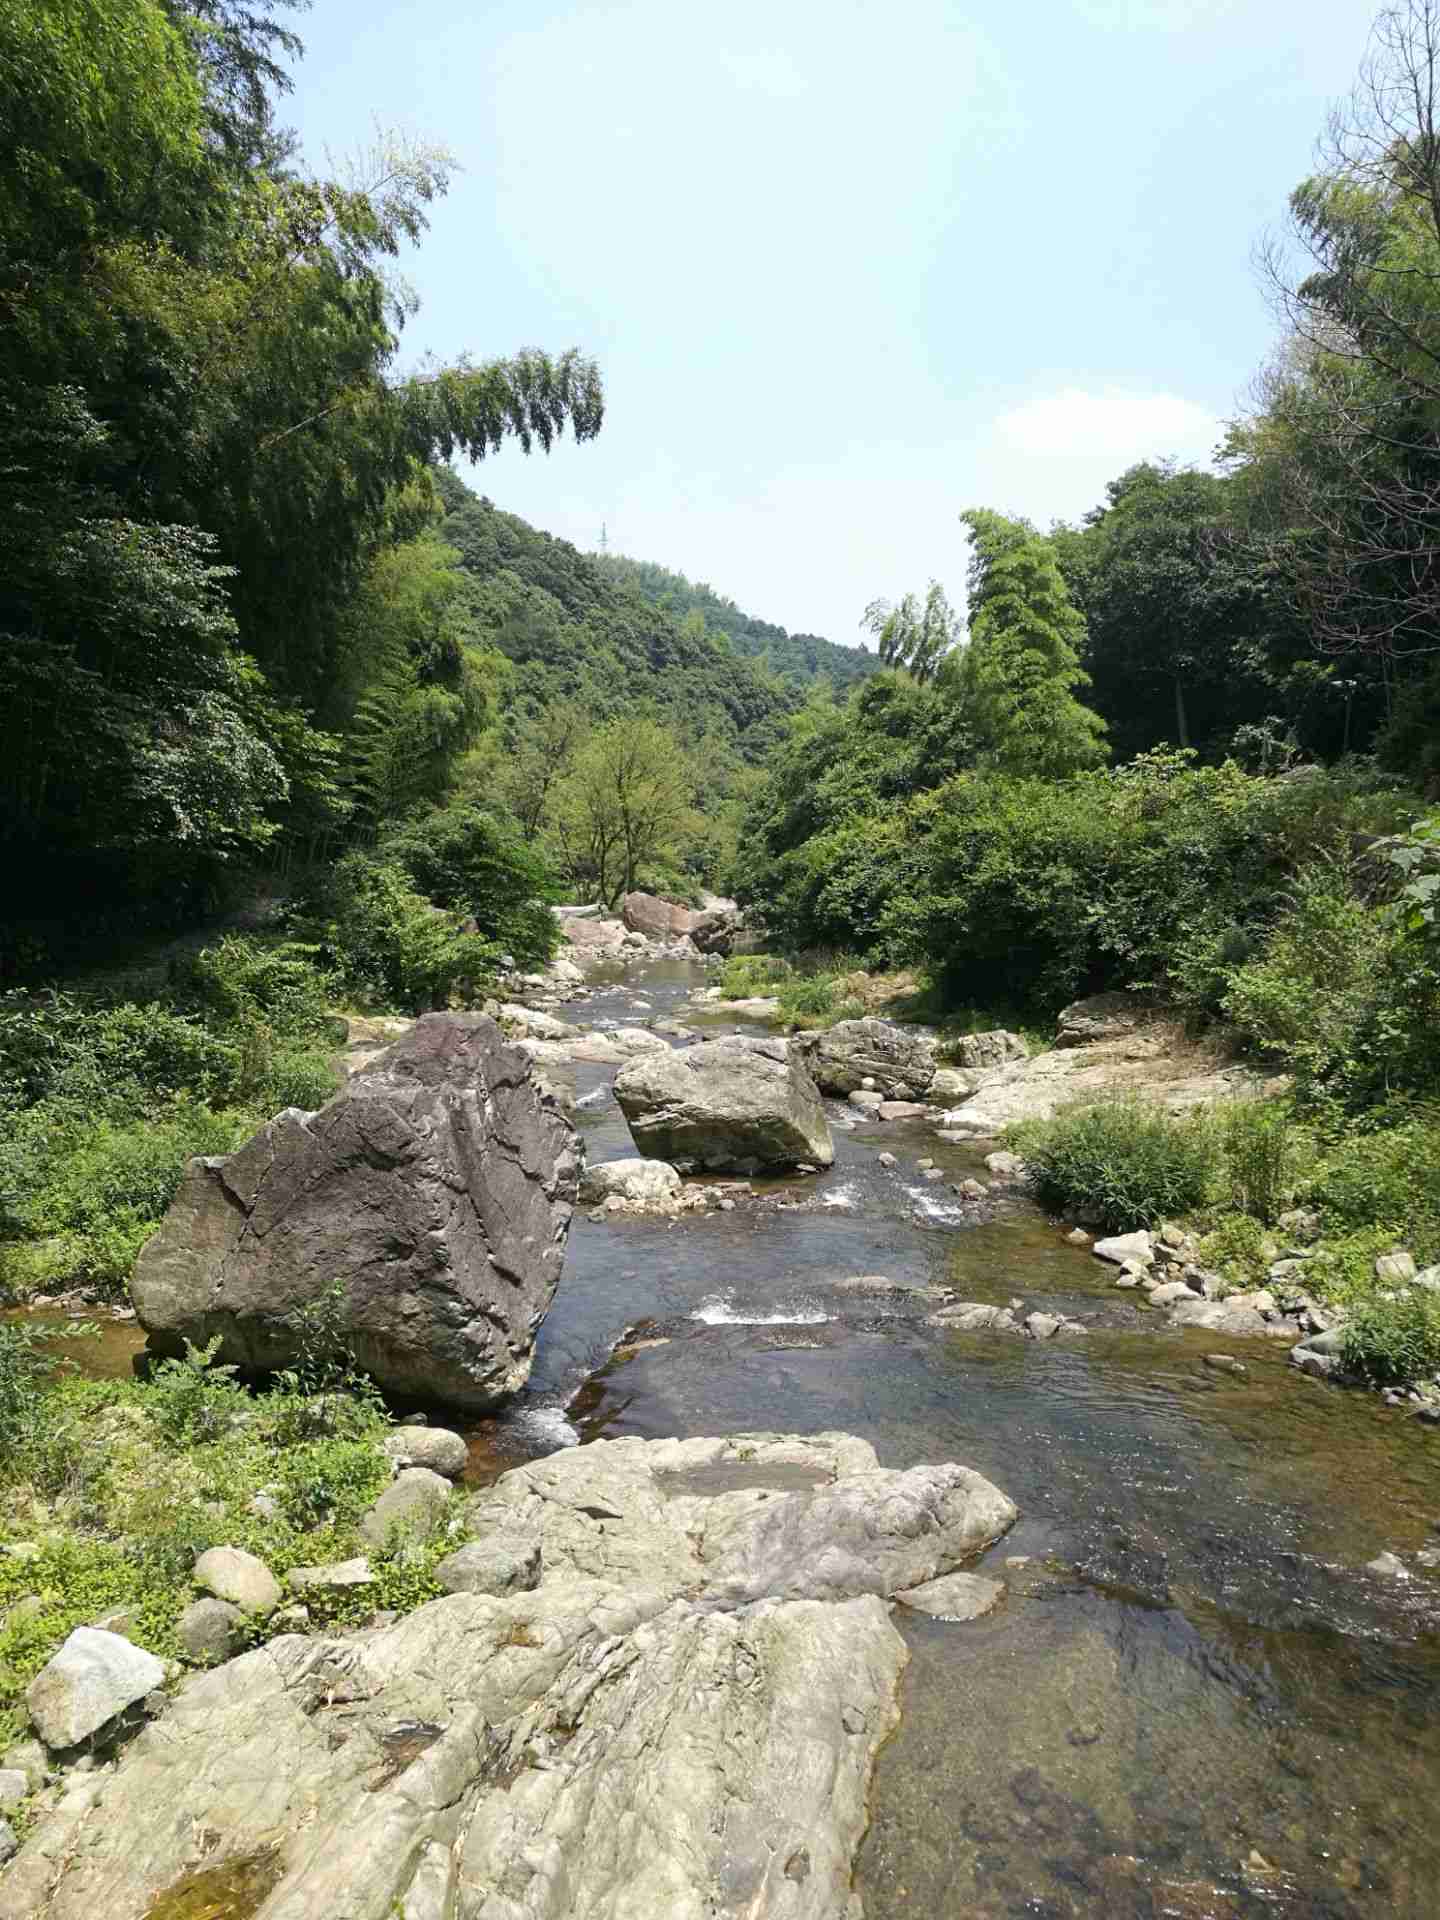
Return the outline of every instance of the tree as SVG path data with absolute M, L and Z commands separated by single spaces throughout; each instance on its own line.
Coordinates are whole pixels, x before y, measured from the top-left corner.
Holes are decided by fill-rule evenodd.
M 596 731 L 580 749 L 556 796 L 554 817 L 557 840 L 572 880 L 581 887 L 593 884 L 608 905 L 614 906 L 623 894 L 636 888 L 649 863 L 677 859 L 680 835 L 691 824 L 693 784 L 683 753 L 673 735 L 651 715 L 641 713 L 612 721 Z
M 1319 170 L 1291 195 L 1288 235 L 1263 249 L 1261 268 L 1288 325 L 1290 337 L 1264 381 L 1261 417 L 1233 439 L 1250 492 L 1322 651 L 1375 663 L 1389 707 L 1398 678 L 1435 648 L 1440 619 L 1440 552 L 1433 533 L 1440 516 L 1440 0 L 1405 0 L 1379 14 L 1356 89 L 1331 116 Z
M 1093 703 L 1106 720 L 1118 752 L 1127 757 L 1167 740 L 1188 748 L 1194 734 L 1229 737 L 1235 727 L 1264 717 L 1269 690 L 1259 674 L 1270 638 L 1291 623 L 1273 590 L 1273 573 L 1259 544 L 1246 540 L 1230 511 L 1229 482 L 1215 475 L 1146 461 L 1131 468 L 1106 487 L 1106 504 L 1088 515 L 1081 530 L 1051 537 L 1067 587 L 1084 616 L 1088 636 L 1083 659 L 1093 681 Z
M 907 594 L 897 606 L 880 598 L 868 604 L 860 626 L 875 636 L 880 657 L 885 665 L 905 669 L 922 685 L 933 681 L 960 640 L 962 626 L 939 583 L 932 579 L 922 604 L 914 594 Z
M 959 659 L 955 677 L 966 717 L 975 735 L 981 763 L 1003 771 L 1057 777 L 1102 763 L 1106 756 L 1104 721 L 1076 698 L 1076 689 L 1090 685 L 1078 659 L 1085 640 L 1085 622 L 1070 598 L 1051 545 L 1026 522 L 1010 520 L 988 509 L 971 509 L 960 517 L 970 532 L 971 554 L 968 573 L 969 641 Z

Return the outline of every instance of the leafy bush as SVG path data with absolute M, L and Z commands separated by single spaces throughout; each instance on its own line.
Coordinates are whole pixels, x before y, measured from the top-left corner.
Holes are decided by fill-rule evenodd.
M 1301 1192 L 1306 1203 L 1319 1209 L 1327 1234 L 1379 1226 L 1404 1243 L 1423 1261 L 1440 1258 L 1440 1111 L 1422 1110 L 1394 1125 L 1367 1133 L 1353 1128 L 1341 1132 L 1308 1170 Z
M 405 822 L 384 835 L 378 857 L 401 867 L 414 887 L 434 904 L 459 912 L 496 948 L 509 951 L 523 968 L 542 968 L 553 956 L 559 943 L 559 929 L 546 901 L 561 897 L 550 873 L 534 852 L 478 807 L 457 802 Z
M 732 956 L 726 960 L 718 975 L 717 982 L 726 998 L 747 998 L 773 993 L 777 985 L 791 977 L 792 969 L 788 961 L 778 956 L 766 954 Z
M 1440 1297 L 1420 1289 L 1402 1289 L 1391 1298 L 1374 1297 L 1353 1307 L 1344 1325 L 1341 1356 L 1344 1369 L 1378 1386 L 1405 1385 L 1440 1374 Z
M 1201 1113 L 1177 1117 L 1138 1101 L 1117 1102 L 1065 1109 L 1048 1120 L 1029 1122 L 1011 1130 L 1009 1143 L 1024 1157 L 1031 1182 L 1043 1204 L 1065 1212 L 1079 1212 L 1111 1231 L 1130 1231 L 1200 1207 L 1212 1191 L 1219 1166 L 1219 1143 L 1214 1123 Z
M 1353 1107 L 1385 1096 L 1396 1087 L 1422 1088 L 1440 1084 L 1440 971 L 1391 910 L 1366 904 L 1343 867 L 1330 861 L 1306 868 L 1298 877 L 1286 911 L 1253 961 L 1234 970 L 1222 1006 L 1243 1036 L 1286 1060 L 1305 1099 L 1334 1097 Z
M 1292 1197 L 1299 1149 L 1290 1109 L 1278 1101 L 1244 1101 L 1224 1109 L 1219 1120 L 1228 1203 L 1240 1213 L 1270 1225 Z
M 200 1012 L 211 1026 L 223 1031 L 263 1024 L 273 1036 L 309 1040 L 329 1033 L 331 984 L 319 963 L 318 948 L 295 941 L 265 942 L 239 935 L 229 935 L 179 964 L 175 970 L 175 988 L 183 1003 Z
M 238 1049 L 209 1031 L 196 1019 L 158 1004 L 104 1004 L 61 992 L 38 998 L 12 992 L 0 997 L 0 1088 L 23 1107 L 44 1099 L 70 1101 L 94 1114 L 133 1114 L 137 1106 L 150 1110 L 181 1093 L 221 1098 L 233 1090 L 239 1070 Z
M 403 868 L 354 853 L 341 860 L 324 888 L 321 902 L 323 947 L 348 991 L 365 1003 L 397 1006 L 412 1013 L 445 1006 L 453 997 L 474 998 L 495 976 L 498 948 L 478 936 L 464 932 L 459 915 L 435 906 L 413 889 Z

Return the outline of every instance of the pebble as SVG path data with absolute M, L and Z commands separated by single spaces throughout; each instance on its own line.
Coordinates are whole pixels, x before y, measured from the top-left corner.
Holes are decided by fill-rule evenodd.
M 893 1168 L 896 1164 L 896 1157 L 893 1153 L 886 1151 L 881 1153 L 877 1156 L 879 1165 L 888 1168 Z

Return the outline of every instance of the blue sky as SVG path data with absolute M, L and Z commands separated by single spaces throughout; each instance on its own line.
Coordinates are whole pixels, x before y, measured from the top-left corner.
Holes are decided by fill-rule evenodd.
M 527 459 L 516 450 L 462 472 L 500 504 L 588 549 L 607 525 L 611 547 L 705 579 L 756 615 L 852 642 L 866 601 L 941 580 L 960 599 L 966 552 L 957 514 L 977 503 L 1048 520 L 1079 515 L 1128 462 L 1154 454 L 1203 461 L 1270 348 L 1275 329 L 1250 267 L 1253 245 L 1308 168 L 1328 103 L 1354 80 L 1372 9 L 1346 0 L 774 0 L 458 4 L 458 0 L 315 0 L 288 115 L 313 160 L 363 146 L 376 120 L 446 142 L 463 168 L 406 272 L 423 303 L 403 338 L 406 359 L 578 344 L 601 361 L 609 411 L 599 440 Z

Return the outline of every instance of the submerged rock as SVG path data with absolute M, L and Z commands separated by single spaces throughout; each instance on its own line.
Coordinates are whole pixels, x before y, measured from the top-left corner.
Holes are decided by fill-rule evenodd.
M 904 1606 L 949 1622 L 962 1622 L 977 1618 L 992 1610 L 1005 1593 L 1003 1583 L 970 1573 L 957 1571 L 896 1595 L 897 1600 Z
M 339 1285 L 344 1332 L 362 1366 L 390 1390 L 482 1409 L 520 1388 L 528 1376 L 534 1339 L 558 1283 L 580 1159 L 575 1135 L 553 1096 L 536 1084 L 524 1054 L 505 1044 L 495 1023 L 482 1015 L 427 1014 L 315 1115 L 288 1108 L 233 1156 L 193 1160 L 162 1227 L 141 1252 L 131 1287 L 138 1315 L 156 1350 L 174 1354 L 219 1335 L 223 1360 L 262 1371 L 292 1364 L 302 1337 L 294 1315 Z
M 265 1911 L 289 1920 L 433 1920 L 631 1920 L 637 1915 L 714 1920 L 860 1920 L 852 1873 L 875 1753 L 896 1724 L 905 1651 L 886 1600 L 927 1587 L 1008 1527 L 1015 1509 L 995 1487 L 959 1466 L 882 1471 L 868 1445 L 845 1436 L 738 1436 L 724 1440 L 594 1443 L 514 1471 L 476 1503 L 476 1524 L 522 1514 L 541 1549 L 542 1581 L 532 1592 L 448 1595 L 385 1629 L 345 1641 L 286 1637 L 189 1681 L 160 1726 L 143 1733 L 105 1785 L 103 1820 L 74 1795 L 32 1835 L 6 1874 L 0 1909 L 9 1920 L 143 1920 L 198 1867 L 268 1859 Z
M 614 1091 L 638 1148 L 684 1171 L 755 1171 L 800 1165 L 830 1166 L 835 1150 L 819 1095 L 803 1063 L 784 1040 L 729 1037 L 634 1061 L 617 1076 Z

